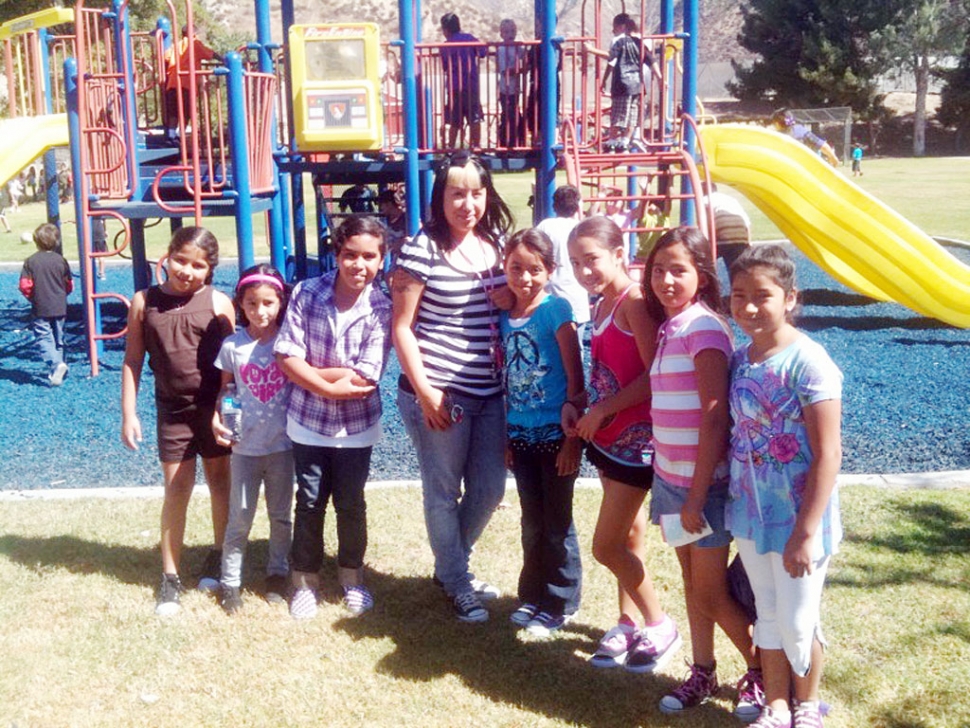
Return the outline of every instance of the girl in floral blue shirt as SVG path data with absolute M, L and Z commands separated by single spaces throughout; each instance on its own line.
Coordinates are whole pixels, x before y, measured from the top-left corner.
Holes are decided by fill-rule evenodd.
M 796 305 L 793 262 L 779 246 L 758 246 L 747 250 L 731 267 L 731 313 L 751 342 L 734 352 L 729 400 L 732 417 L 730 498 L 725 517 L 752 585 L 757 611 L 753 642 L 761 651 L 766 703 L 755 728 L 820 728 L 819 691 L 823 659 L 820 606 L 825 573 L 842 537 L 835 480 L 841 464 L 841 373 L 822 347 L 794 328 L 790 318 Z

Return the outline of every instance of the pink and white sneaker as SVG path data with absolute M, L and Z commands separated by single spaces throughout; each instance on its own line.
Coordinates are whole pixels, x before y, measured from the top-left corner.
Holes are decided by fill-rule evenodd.
M 674 621 L 670 617 L 665 615 L 664 619 L 658 624 L 651 626 L 646 626 L 639 631 L 635 642 L 629 650 L 625 667 L 628 671 L 636 673 L 647 673 L 657 671 L 669 662 L 682 644 L 682 639 Z
M 616 626 L 607 631 L 600 641 L 596 651 L 589 661 L 591 665 L 598 668 L 610 668 L 622 666 L 626 663 L 629 650 L 633 645 L 638 635 L 636 625 L 624 615 Z

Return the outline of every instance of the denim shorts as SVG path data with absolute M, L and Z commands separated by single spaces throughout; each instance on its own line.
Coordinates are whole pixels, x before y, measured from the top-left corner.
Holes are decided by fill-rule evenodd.
M 703 510 L 705 517 L 713 530 L 711 534 L 691 544 L 704 548 L 716 548 L 726 546 L 732 542 L 732 535 L 725 527 L 725 510 L 728 493 L 728 482 L 724 481 L 712 485 L 708 492 L 707 501 Z M 659 525 L 661 515 L 680 514 L 690 489 L 675 486 L 662 479 L 659 475 L 655 474 L 653 484 L 650 508 L 650 519 L 653 524 Z

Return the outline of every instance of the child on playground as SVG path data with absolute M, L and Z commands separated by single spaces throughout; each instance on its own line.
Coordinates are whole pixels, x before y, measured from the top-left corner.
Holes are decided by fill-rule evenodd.
M 861 167 L 863 156 L 863 147 L 857 143 L 852 146 L 851 158 L 852 162 L 851 164 L 852 176 L 864 176 Z
M 659 706 L 662 713 L 677 714 L 714 696 L 718 688 L 714 650 L 714 627 L 719 625 L 745 659 L 748 669 L 739 686 L 735 715 L 742 720 L 754 720 L 760 712 L 763 700 L 760 667 L 750 634 L 750 621 L 728 590 L 727 568 L 731 536 L 723 523 L 727 495 L 728 363 L 733 347 L 731 331 L 718 312 L 722 302 L 709 240 L 695 227 L 677 227 L 662 235 L 647 260 L 643 287 L 650 315 L 663 321 L 658 334 L 657 354 L 650 369 L 654 452 L 654 478 L 650 512 L 652 522 L 661 526 L 668 541 L 678 525 L 696 539 L 674 547 L 682 570 L 692 649 L 691 671 L 683 684 L 662 698 Z M 680 523 L 671 526 L 669 516 L 679 516 Z
M 577 434 L 589 443 L 587 458 L 598 469 L 604 492 L 592 543 L 593 556 L 613 573 L 618 581 L 620 618 L 617 625 L 605 633 L 591 659 L 592 666 L 608 668 L 623 666 L 634 672 L 652 672 L 667 662 L 682 642 L 674 621 L 664 612 L 645 566 L 644 537 L 647 525 L 642 506 L 653 477 L 649 444 L 651 436 L 649 367 L 655 353 L 657 322 L 647 311 L 642 293 L 626 271 L 624 237 L 619 228 L 605 217 L 591 217 L 579 223 L 569 236 L 569 255 L 577 279 L 591 295 L 600 297 L 593 316 L 589 386 L 589 411 L 576 421 L 577 413 L 567 407 L 563 417 L 566 434 Z M 637 615 L 643 618 L 643 628 L 637 628 Z
M 521 78 L 524 74 L 526 59 L 526 48 L 515 44 L 517 33 L 517 25 L 510 17 L 500 21 L 499 31 L 502 43 L 496 46 L 496 68 L 498 76 L 497 81 L 500 111 L 498 137 L 500 146 L 507 147 L 522 146 L 525 142 L 525 121 L 521 109 Z
M 621 152 L 626 150 L 635 136 L 641 115 L 641 94 L 643 89 L 645 70 L 659 77 L 660 73 L 655 64 L 652 53 L 645 47 L 641 38 L 636 37 L 637 24 L 628 13 L 620 13 L 613 18 L 612 27 L 613 37 L 609 52 L 602 51 L 589 44 L 584 45 L 586 51 L 609 60 L 601 82 L 601 93 L 609 94 L 611 99 L 609 136 L 603 146 L 605 151 Z
M 229 505 L 230 482 L 229 449 L 217 443 L 211 427 L 221 378 L 214 363 L 224 338 L 234 330 L 235 314 L 231 300 L 210 285 L 219 255 L 218 241 L 208 230 L 198 227 L 182 227 L 172 236 L 167 255 L 167 281 L 134 294 L 129 312 L 127 339 L 122 374 L 122 442 L 131 449 L 138 449 L 143 430 L 135 408 L 145 354 L 154 373 L 159 456 L 162 466 L 165 487 L 161 518 L 162 579 L 157 594 L 156 615 L 176 614 L 182 586 L 178 573 L 188 505 L 196 480 L 196 456 L 200 456 L 210 493 L 215 547 L 208 555 L 201 571 L 200 588 L 214 588 L 217 584 Z
M 67 311 L 67 298 L 73 289 L 73 281 L 69 265 L 64 257 L 57 252 L 60 242 L 60 232 L 56 225 L 45 223 L 35 229 L 33 239 L 38 251 L 25 260 L 19 279 L 19 290 L 31 302 L 31 320 L 30 325 L 39 353 L 48 370 L 48 380 L 52 386 L 60 386 L 69 370 L 64 354 L 64 327 Z
M 220 402 L 232 383 L 243 414 L 239 433 L 227 428 L 217 407 L 212 422 L 216 442 L 231 448 L 231 485 L 228 522 L 222 549 L 220 605 L 230 616 L 240 610 L 243 604 L 240 592 L 244 554 L 258 504 L 260 484 L 264 484 L 266 506 L 270 527 L 268 560 L 266 568 L 265 593 L 269 602 L 283 602 L 287 593 L 292 523 L 291 519 L 294 482 L 292 447 L 286 433 L 286 412 L 291 386 L 276 361 L 273 348 L 288 304 L 289 290 L 280 273 L 270 265 L 260 264 L 244 270 L 236 287 L 234 302 L 242 328 L 224 341 L 215 364 L 221 372 Z
M 505 355 L 504 381 L 506 394 L 509 460 L 520 498 L 523 558 L 518 587 L 519 604 L 510 621 L 538 636 L 547 636 L 561 628 L 577 612 L 580 600 L 582 571 L 579 547 L 572 511 L 573 490 L 581 458 L 581 441 L 575 435 L 565 436 L 561 423 L 567 407 L 574 422 L 585 403 L 582 362 L 576 325 L 569 302 L 545 292 L 545 287 L 556 266 L 552 240 L 537 229 L 525 229 L 514 234 L 506 246 L 504 267 L 507 283 L 515 298 L 512 308 L 501 313 L 500 325 Z
M 287 434 L 293 444 L 297 489 L 291 562 L 293 590 L 289 614 L 300 620 L 316 616 L 320 569 L 323 563 L 323 523 L 327 502 L 332 497 L 337 520 L 338 574 L 345 608 L 356 617 L 373 607 L 374 601 L 362 578 L 367 539 L 366 506 L 363 490 L 369 473 L 372 446 L 381 438 L 381 400 L 378 386 L 390 345 L 391 303 L 374 280 L 384 263 L 384 226 L 374 217 L 350 217 L 336 229 L 333 238 L 337 269 L 318 278 L 306 280 L 296 287 L 274 348 L 281 368 L 294 385 L 287 411 Z
M 757 246 L 743 253 L 731 268 L 731 312 L 738 325 L 752 340 L 733 354 L 730 408 L 734 423 L 731 434 L 731 487 L 726 515 L 758 606 L 753 640 L 761 652 L 767 703 L 755 725 L 759 728 L 818 728 L 823 725 L 819 707 L 819 688 L 823 664 L 823 639 L 820 624 L 820 602 L 826 571 L 842 537 L 836 479 L 841 463 L 841 372 L 822 347 L 797 330 L 791 322 L 797 299 L 794 264 L 779 246 Z

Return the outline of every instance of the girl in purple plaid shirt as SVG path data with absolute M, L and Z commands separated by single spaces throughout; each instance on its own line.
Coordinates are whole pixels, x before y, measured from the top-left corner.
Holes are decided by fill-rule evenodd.
M 391 300 L 373 282 L 382 265 L 384 253 L 384 226 L 373 217 L 357 217 L 346 220 L 333 234 L 337 270 L 297 285 L 274 348 L 281 368 L 294 385 L 287 412 L 287 433 L 292 443 L 298 489 L 291 556 L 294 589 L 289 606 L 292 617 L 301 619 L 315 617 L 323 552 L 323 522 L 327 501 L 333 496 L 338 541 L 338 577 L 345 607 L 356 616 L 373 607 L 373 597 L 363 582 L 363 564 L 367 541 L 366 508 L 364 493 L 373 445 L 380 439 L 381 402 L 378 387 L 390 345 Z

